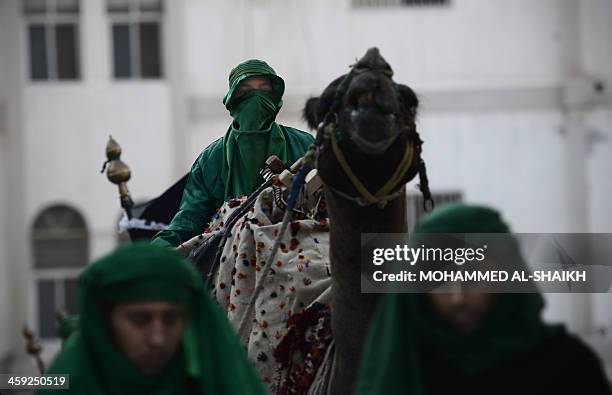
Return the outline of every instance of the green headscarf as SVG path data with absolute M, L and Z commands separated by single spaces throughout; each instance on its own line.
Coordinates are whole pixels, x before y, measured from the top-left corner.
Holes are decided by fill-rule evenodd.
M 255 373 L 226 319 L 208 297 L 204 285 L 194 268 L 173 251 L 144 243 L 125 246 L 89 266 L 80 278 L 79 299 L 81 312 L 78 331 L 69 338 L 47 373 L 52 374 L 70 374 L 70 390 L 39 390 L 37 394 L 86 394 L 90 395 L 113 394 L 185 394 L 187 379 L 197 380 L 201 394 L 265 394 Z M 183 334 L 182 347 L 165 372 L 158 376 L 150 377 L 143 375 L 132 362 L 118 350 L 113 341 L 108 325 L 99 306 L 140 300 L 161 300 L 184 305 L 187 312 L 187 323 Z
M 362 356 L 362 361 L 356 391 L 358 395 L 397 393 L 416 395 L 425 394 L 420 348 L 425 345 L 436 350 L 454 366 L 468 375 L 477 374 L 512 360 L 518 354 L 531 350 L 544 339 L 564 331 L 562 326 L 550 326 L 543 323 L 540 316 L 545 302 L 539 293 L 498 294 L 491 314 L 475 334 L 460 335 L 447 328 L 436 319 L 426 306 L 426 295 L 406 294 L 386 294 L 381 301 L 372 323 Z M 498 212 L 487 207 L 461 204 L 446 205 L 432 212 L 418 224 L 415 233 L 510 233 L 509 227 L 501 218 Z M 522 260 L 518 251 L 516 255 Z
M 234 120 L 224 138 L 225 154 L 229 172 L 226 181 L 225 196 L 249 195 L 264 181 L 258 172 L 264 165 L 267 158 L 271 155 L 275 155 L 285 162 L 288 160 L 288 151 L 285 138 L 279 125 L 274 121 L 282 105 L 282 98 L 285 87 L 284 82 L 268 64 L 260 60 L 248 60 L 238 65 L 229 74 L 229 89 L 222 101 Z M 257 90 L 250 91 L 236 98 L 235 91 L 243 80 L 255 76 L 264 76 L 269 78 L 272 86 L 272 92 Z

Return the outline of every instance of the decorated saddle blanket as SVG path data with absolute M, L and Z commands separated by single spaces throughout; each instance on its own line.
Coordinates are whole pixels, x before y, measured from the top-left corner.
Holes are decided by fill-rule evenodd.
M 327 347 L 331 341 L 330 304 L 329 228 L 327 220 L 298 219 L 292 221 L 288 227 L 264 284 L 264 288 L 256 300 L 254 312 L 248 319 L 249 335 L 245 340 L 249 356 L 272 394 L 306 393 L 324 357 Z M 222 252 L 220 266 L 214 282 L 214 294 L 218 303 L 227 313 L 227 317 L 237 330 L 251 297 L 280 230 L 284 211 L 275 204 L 273 189 L 269 188 L 262 192 L 249 212 L 234 225 Z M 238 198 L 225 203 L 217 212 L 207 232 L 215 232 L 246 198 Z

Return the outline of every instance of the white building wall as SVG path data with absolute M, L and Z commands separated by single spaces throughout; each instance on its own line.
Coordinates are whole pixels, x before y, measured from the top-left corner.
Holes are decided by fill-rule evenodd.
M 303 1 L 280 1 L 276 0 L 215 2 L 190 0 L 185 7 L 187 18 L 186 52 L 192 60 L 187 63 L 190 86 L 195 93 L 219 94 L 225 90 L 227 72 L 232 66 L 247 57 L 262 57 L 282 71 L 292 94 L 316 93 L 334 77 L 347 70 L 347 66 L 363 54 L 368 47 L 377 46 L 395 68 L 397 80 L 417 86 L 440 86 L 444 88 L 455 86 L 498 86 L 559 83 L 562 77 L 560 34 L 562 18 L 558 0 L 543 0 L 536 3 L 526 0 L 499 3 L 476 0 L 453 1 L 450 7 L 420 7 L 351 9 L 349 0 L 330 2 L 325 0 Z
M 16 17 L 21 3 L 15 0 L 1 0 L 0 6 L 0 97 L 4 106 L 4 119 L 0 134 L 0 202 L 0 230 L 3 245 L 0 249 L 0 305 L 0 331 L 1 335 L 0 346 L 0 365 L 6 368 L 20 363 L 24 356 L 23 348 L 24 344 L 21 335 L 22 325 L 28 322 L 28 291 L 29 253 L 25 220 L 23 199 L 26 183 L 23 176 L 23 164 L 28 159 L 23 156 L 23 136 L 21 126 L 21 101 L 22 93 L 19 74 L 22 66 L 17 55 L 20 51 L 18 39 L 23 29 Z
M 0 5 L 0 100 L 9 98 L 8 134 L 5 139 L 0 131 L 0 233 L 0 335 L 0 363 L 10 345 L 10 363 L 23 374 L 33 368 L 32 361 L 24 355 L 21 331 L 24 322 L 37 329 L 37 305 L 30 247 L 31 227 L 37 215 L 52 204 L 67 204 L 81 213 L 85 219 L 90 237 L 90 259 L 112 250 L 116 243 L 116 224 L 120 209 L 117 189 L 99 172 L 105 157 L 104 149 L 110 133 L 124 148 L 123 160 L 132 168 L 133 179 L 129 184 L 134 200 L 141 201 L 155 197 L 176 179 L 173 168 L 172 104 L 168 79 L 115 81 L 112 77 L 110 31 L 104 0 L 82 0 L 79 28 L 81 78 L 76 81 L 30 81 L 29 76 L 29 53 L 26 22 L 22 14 L 22 5 L 20 0 L 1 0 Z M 44 356 L 48 361 L 57 349 L 57 344 L 47 344 Z M 165 52 L 166 59 L 172 52 Z
M 585 71 L 596 76 L 605 78 L 609 81 L 612 77 L 612 40 L 609 39 L 612 34 L 612 23 L 609 22 L 612 17 L 612 2 L 605 0 L 582 0 L 580 15 L 582 58 L 582 64 Z
M 452 0 L 449 7 L 352 9 L 349 0 L 189 0 L 165 2 L 163 53 L 166 79 L 158 81 L 116 81 L 112 79 L 110 29 L 104 0 L 81 1 L 81 80 L 74 82 L 29 82 L 27 37 L 19 0 L 0 0 L 0 103 L 10 98 L 6 133 L 0 124 L 0 233 L 0 301 L 8 294 L 12 307 L 0 302 L 0 333 L 11 333 L 11 337 L 0 336 L 0 364 L 9 340 L 15 350 L 21 350 L 20 322 L 34 320 L 35 314 L 30 266 L 29 231 L 35 216 L 52 203 L 67 203 L 84 215 L 91 236 L 90 249 L 93 258 L 115 246 L 114 230 L 119 210 L 117 190 L 99 173 L 109 133 L 123 146 L 123 159 L 134 172 L 129 186 L 136 201 L 156 196 L 185 172 L 204 147 L 225 133 L 231 119 L 221 103 L 230 69 L 242 60 L 255 57 L 267 60 L 285 80 L 287 88 L 279 122 L 305 129 L 300 112 L 306 98 L 319 93 L 370 47 L 376 45 L 395 70 L 395 80 L 412 86 L 421 98 L 419 125 L 432 191 L 461 191 L 466 201 L 498 207 L 516 232 L 612 232 L 612 183 L 609 178 L 612 161 L 612 39 L 612 3 L 608 0 L 516 0 L 510 1 Z M 572 330 L 585 334 L 602 327 L 612 328 L 612 304 L 608 295 L 549 295 L 546 318 L 567 322 Z M 588 88 L 593 81 L 604 81 L 604 93 L 594 95 Z
M 371 46 L 377 46 L 395 69 L 396 80 L 410 85 L 425 98 L 442 90 L 446 93 L 467 88 L 471 91 L 533 87 L 549 87 L 559 85 L 562 79 L 561 50 L 560 40 L 563 16 L 557 0 L 545 0 L 535 3 L 525 0 L 501 3 L 472 0 L 453 1 L 450 7 L 384 8 L 352 9 L 349 1 L 277 1 L 273 0 L 217 2 L 191 0 L 185 4 L 185 51 L 190 60 L 186 63 L 192 120 L 191 134 L 194 142 L 210 142 L 225 131 L 225 124 L 229 119 L 220 101 L 227 87 L 227 75 L 233 66 L 246 58 L 257 57 L 267 60 L 286 81 L 285 109 L 281 111 L 280 119 L 299 118 L 299 109 L 308 95 L 318 95 L 332 79 L 348 71 L 348 66 Z M 424 101 L 423 113 L 432 115 Z
M 535 3 L 526 0 L 493 4 L 476 0 L 453 1 L 450 7 L 431 7 L 376 9 L 352 9 L 349 1 L 277 1 L 273 0 L 220 2 L 191 0 L 185 4 L 185 52 L 189 59 L 185 64 L 192 126 L 193 142 L 209 142 L 224 133 L 229 119 L 220 99 L 227 88 L 227 75 L 234 65 L 251 56 L 267 60 L 286 81 L 285 109 L 281 110 L 280 119 L 296 119 L 306 96 L 320 93 L 332 79 L 347 71 L 350 64 L 372 46 L 378 46 L 394 68 L 396 80 L 411 85 L 423 98 L 422 114 L 432 118 L 440 104 L 440 91 L 445 98 L 454 93 L 472 93 L 471 100 L 479 94 L 500 91 L 503 100 L 504 90 L 527 88 L 552 88 L 560 85 L 563 78 L 560 38 L 563 27 L 563 14 L 558 0 L 546 0 Z
M 24 79 L 24 128 L 26 156 L 33 159 L 27 163 L 25 174 L 29 188 L 26 198 L 28 225 L 47 206 L 54 203 L 63 203 L 72 206 L 84 215 L 91 237 L 90 249 L 92 257 L 105 253 L 116 244 L 115 233 L 119 205 L 117 189 L 100 174 L 101 165 L 105 159 L 104 148 L 110 134 L 124 147 L 122 159 L 132 168 L 133 178 L 129 184 L 135 200 L 151 199 L 172 182 L 172 149 L 170 89 L 166 80 L 114 80 L 112 76 L 112 52 L 109 21 L 104 0 L 91 0 L 81 3 L 80 45 L 82 74 L 80 80 L 67 82 L 50 81 L 32 82 Z M 22 41 L 24 63 L 27 64 L 27 41 Z M 167 59 L 172 53 L 166 53 Z
M 564 213 L 564 201 L 555 196 L 560 196 L 564 181 L 559 169 L 563 160 L 563 137 L 560 132 L 561 118 L 555 110 L 522 111 L 480 113 L 423 114 L 420 122 L 421 136 L 425 141 L 424 153 L 432 190 L 459 190 L 464 192 L 464 199 L 469 202 L 485 204 L 500 208 L 514 231 L 527 233 L 548 232 L 566 232 L 572 230 Z
M 205 145 L 224 134 L 230 119 L 221 102 L 230 68 L 251 56 L 267 60 L 286 81 L 285 105 L 278 119 L 292 126 L 305 127 L 299 112 L 307 96 L 318 95 L 333 78 L 349 71 L 347 66 L 372 46 L 377 46 L 395 70 L 395 79 L 414 88 L 421 98 L 421 115 L 418 126 L 423 140 L 432 191 L 457 190 L 463 192 L 465 201 L 489 204 L 501 210 L 516 232 L 567 232 L 610 231 L 611 184 L 606 177 L 610 167 L 609 142 L 587 142 L 593 121 L 605 132 L 612 124 L 606 115 L 594 115 L 590 97 L 574 92 L 576 83 L 594 76 L 611 79 L 612 2 L 604 0 L 585 1 L 557 0 L 499 2 L 476 0 L 451 1 L 450 7 L 351 8 L 350 1 L 284 1 L 272 0 L 219 2 L 190 0 L 185 3 L 186 92 L 188 109 L 186 169 Z M 547 319 L 565 321 L 573 330 L 588 334 L 601 322 L 609 322 L 608 304 L 601 304 L 605 297 L 548 295 Z M 580 150 L 593 146 L 587 154 Z
M 0 334 L 7 334 L 9 331 L 10 313 L 10 298 L 11 294 L 9 272 L 9 263 L 7 251 L 7 237 L 8 229 L 7 225 L 8 199 L 7 192 L 10 187 L 7 170 L 8 162 L 9 141 L 7 127 L 8 96 L 7 80 L 6 82 L 7 72 L 6 57 L 0 55 L 0 302 Z M 7 5 L 5 1 L 0 1 L 0 54 L 7 53 L 6 33 L 6 13 Z M 0 337 L 0 368 L 2 368 L 4 360 L 7 357 L 10 350 L 10 343 L 7 335 Z
M 588 145 L 588 150 L 589 220 L 591 227 L 590 231 L 597 233 L 612 233 L 612 180 L 610 173 L 612 166 L 612 39 L 612 2 L 605 0 L 583 1 L 583 8 L 581 13 L 583 65 L 585 72 L 603 83 L 604 87 L 602 94 L 607 105 L 600 107 L 590 113 L 586 120 L 586 129 Z M 600 294 L 592 296 L 592 306 L 593 324 L 595 329 L 607 328 L 608 333 L 612 333 L 612 294 Z M 607 346 L 609 350 L 610 370 L 612 370 L 612 340 L 609 340 Z
M 191 120 L 189 133 L 193 158 L 208 143 L 224 133 L 230 120 L 220 101 L 227 87 L 227 75 L 234 64 L 249 57 L 265 58 L 287 82 L 285 106 L 278 118 L 282 121 L 292 120 L 294 126 L 303 127 L 303 122 L 298 121 L 300 108 L 307 96 L 320 93 L 331 80 L 348 70 L 348 66 L 370 46 L 378 46 L 395 71 L 395 79 L 413 87 L 422 99 L 420 128 L 430 169 L 432 189 L 462 189 L 467 200 L 492 204 L 502 209 L 518 232 L 567 232 L 575 230 L 566 196 L 565 162 L 567 155 L 563 131 L 567 120 L 562 108 L 564 85 L 567 79 L 566 58 L 568 35 L 566 21 L 573 6 L 566 0 L 495 2 L 472 0 L 453 1 L 449 7 L 352 9 L 349 1 L 261 1 L 214 2 L 190 1 L 185 5 L 186 27 L 187 80 Z

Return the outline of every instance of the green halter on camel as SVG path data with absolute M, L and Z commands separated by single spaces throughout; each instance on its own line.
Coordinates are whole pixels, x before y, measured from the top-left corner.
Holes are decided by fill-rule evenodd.
M 79 287 L 80 316 L 78 331 L 69 338 L 47 373 L 52 374 L 70 374 L 70 390 L 41 390 L 36 394 L 86 394 L 91 395 L 114 394 L 185 394 L 186 382 L 195 380 L 200 394 L 248 394 L 257 395 L 265 393 L 245 354 L 226 319 L 210 299 L 200 277 L 192 266 L 186 262 L 174 251 L 145 244 L 134 244 L 122 248 L 90 265 L 81 276 Z M 186 306 L 187 321 L 182 340 L 182 347 L 165 371 L 160 376 L 150 377 L 144 376 L 130 360 L 120 352 L 112 339 L 107 319 L 101 311 L 101 306 L 148 300 L 160 300 Z

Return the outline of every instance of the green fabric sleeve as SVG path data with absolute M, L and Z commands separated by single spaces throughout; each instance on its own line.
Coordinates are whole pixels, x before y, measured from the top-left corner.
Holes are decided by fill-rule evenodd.
M 288 137 L 289 143 L 289 153 L 291 157 L 291 163 L 287 163 L 286 166 L 291 166 L 294 162 L 305 154 L 311 144 L 313 144 L 315 140 L 313 135 L 304 131 L 290 127 L 280 125 Z
M 185 187 L 179 211 L 173 219 L 168 228 L 157 233 L 153 239 L 151 244 L 168 247 L 175 247 L 202 232 L 211 220 L 217 208 L 221 206 L 226 199 L 234 196 L 224 196 L 226 179 L 228 175 L 228 169 L 225 158 L 223 138 L 220 138 L 207 147 L 193 165 Z M 285 135 L 288 146 L 289 161 L 285 164 L 289 166 L 306 153 L 307 149 L 314 141 L 314 137 L 309 133 L 290 127 L 279 125 Z
M 152 241 L 152 245 L 175 247 L 202 232 L 210 221 L 216 210 L 223 202 L 223 184 L 220 179 L 222 170 L 216 159 L 218 140 L 203 152 L 193 165 L 185 187 L 179 210 L 167 228 L 157 233 Z

